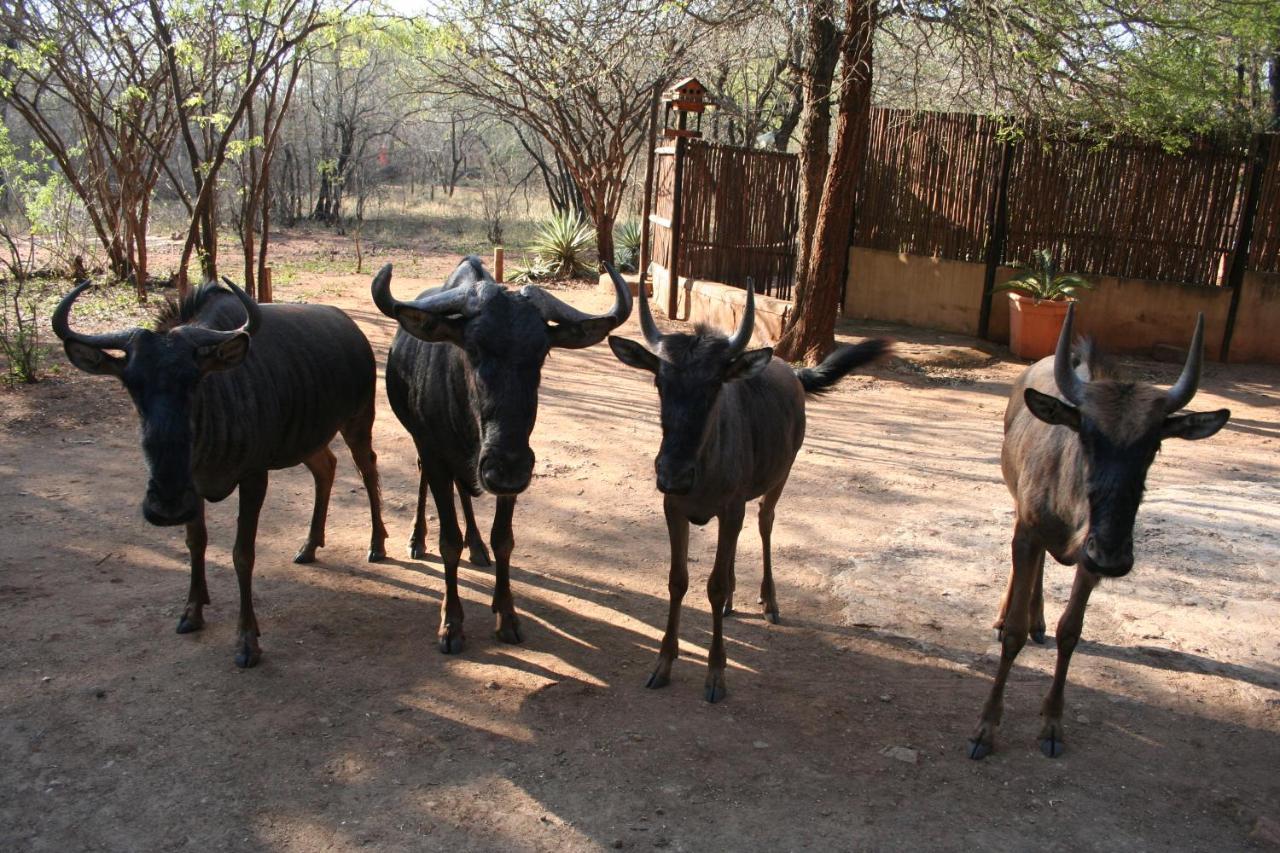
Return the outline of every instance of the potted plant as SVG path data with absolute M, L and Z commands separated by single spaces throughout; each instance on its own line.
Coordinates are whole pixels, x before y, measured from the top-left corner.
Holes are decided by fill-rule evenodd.
M 1072 274 L 1061 274 L 1050 250 L 1042 249 L 1034 253 L 1035 265 L 994 288 L 998 292 L 1008 292 L 1010 301 L 1010 349 L 1016 357 L 1033 360 L 1045 357 L 1054 352 L 1069 303 L 1075 300 L 1078 290 L 1093 289 L 1094 285 L 1082 277 Z

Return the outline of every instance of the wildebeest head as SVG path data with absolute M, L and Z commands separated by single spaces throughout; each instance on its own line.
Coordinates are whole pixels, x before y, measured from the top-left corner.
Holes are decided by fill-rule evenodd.
M 1055 379 L 1064 401 L 1028 387 L 1023 397 L 1032 415 L 1047 423 L 1064 426 L 1078 433 L 1086 465 L 1090 523 L 1080 559 L 1090 571 L 1115 578 L 1127 574 L 1133 566 L 1132 530 L 1149 468 L 1164 438 L 1202 439 L 1216 434 L 1231 416 L 1228 409 L 1202 413 L 1173 414 L 1188 404 L 1197 391 L 1202 365 L 1204 317 L 1199 315 L 1184 368 L 1176 383 L 1167 392 L 1149 385 L 1104 378 L 1084 381 L 1073 368 L 1070 345 L 1074 304 L 1068 310 L 1055 355 Z
M 666 494 L 689 494 L 697 480 L 697 461 L 700 451 L 712 432 L 719 397 L 725 383 L 750 378 L 762 372 L 772 359 L 772 348 L 745 351 L 754 327 L 754 289 L 748 286 L 744 312 L 738 329 L 728 338 L 700 325 L 693 334 L 660 334 L 643 294 L 639 297 L 641 329 L 647 345 L 614 336 L 609 336 L 609 344 L 617 358 L 625 364 L 654 373 L 660 399 L 663 438 L 655 463 L 658 489 Z
M 551 348 L 583 348 L 596 344 L 629 317 L 632 303 L 630 289 L 611 264 L 605 263 L 615 289 L 615 302 L 609 313 L 593 316 L 577 310 L 533 284 L 514 292 L 495 282 L 477 258 L 464 259 L 444 287 L 413 301 L 398 301 L 390 294 L 391 264 L 383 267 L 372 282 L 373 297 L 381 312 L 397 320 L 404 331 L 427 342 L 446 342 L 461 349 L 470 368 L 466 373 L 481 439 L 477 463 L 478 481 L 493 494 L 510 495 L 521 493 L 530 483 L 535 457 L 528 443 L 536 420 L 541 368 Z
M 143 328 L 93 335 L 77 333 L 69 327 L 69 316 L 74 303 L 90 282 L 79 283 L 61 302 L 52 315 L 53 332 L 63 341 L 67 357 L 76 367 L 90 373 L 119 377 L 130 395 L 141 418 L 143 451 L 151 474 L 142 508 L 144 516 L 151 524 L 164 526 L 180 524 L 194 519 L 201 501 L 194 488 L 191 466 L 193 439 L 190 405 L 197 385 L 206 374 L 239 366 L 249 352 L 250 340 L 262 321 L 258 305 L 236 286 L 227 282 L 248 315 L 243 327 L 233 330 L 218 330 L 184 324 L 154 332 Z M 213 282 L 202 287 L 203 292 L 220 286 Z

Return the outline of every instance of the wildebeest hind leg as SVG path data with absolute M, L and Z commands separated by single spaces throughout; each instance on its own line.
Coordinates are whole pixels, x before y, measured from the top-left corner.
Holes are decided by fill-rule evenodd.
M 708 657 L 708 672 L 706 677 L 704 697 L 708 702 L 715 703 L 726 696 L 725 669 L 727 662 L 723 638 L 723 623 L 725 598 L 733 588 L 734 566 L 737 542 L 745 514 L 745 503 L 739 503 L 720 515 L 717 548 L 714 566 L 709 579 L 707 590 L 712 613 L 713 635 Z
M 409 545 L 409 554 L 412 559 L 425 559 L 427 555 L 425 540 L 427 530 L 425 506 L 429 488 L 427 475 L 420 455 L 417 461 L 417 467 L 419 474 L 419 482 L 418 497 L 415 514 L 415 520 Z
M 475 516 L 471 496 L 459 485 L 458 494 L 462 505 L 465 524 L 465 543 L 468 549 L 469 560 L 475 567 L 487 567 L 491 565 L 490 556 L 479 530 Z
M 1043 703 L 1041 711 L 1043 722 L 1039 738 L 1041 750 L 1047 757 L 1057 758 L 1063 752 L 1063 731 L 1061 719 L 1064 702 L 1063 696 L 1070 659 L 1079 639 L 1082 630 L 1084 615 L 1091 592 L 1099 579 L 1082 567 L 1077 568 L 1070 599 L 1057 625 L 1056 636 L 1058 651 L 1052 686 Z
M 1044 614 L 1044 598 L 1043 589 L 1045 558 L 1045 553 L 1042 549 L 1039 555 L 1031 604 L 1030 623 L 1030 637 L 1036 644 L 1043 645 L 1046 641 L 1046 624 Z
M 497 498 L 497 503 L 491 536 L 496 561 L 494 593 L 492 603 L 492 610 L 496 615 L 495 634 L 500 641 L 508 643 L 519 643 L 523 641 L 510 589 L 509 574 L 510 557 L 514 547 L 512 521 L 516 500 L 516 496 L 502 496 Z
M 317 548 L 324 546 L 327 511 L 336 469 L 336 458 L 326 445 L 304 460 L 304 464 L 313 475 L 315 486 L 315 498 L 308 538 L 294 558 L 294 563 L 305 564 L 315 562 Z
M 779 613 L 772 571 L 771 548 L 771 532 L 775 516 L 775 509 L 786 481 L 767 493 L 761 500 L 758 519 L 763 555 L 763 574 L 759 601 L 764 618 L 769 622 L 776 625 L 779 621 Z
M 191 575 L 188 599 L 177 627 L 177 633 L 181 634 L 193 632 L 203 627 L 204 622 L 202 612 L 202 607 L 210 602 L 207 590 L 205 568 L 205 556 L 207 544 L 207 532 L 204 511 L 205 504 L 201 499 L 195 518 L 186 524 L 186 543 L 190 553 Z
M 683 598 L 688 586 L 687 558 L 689 535 L 689 519 L 673 508 L 668 500 L 663 502 L 670 543 L 671 559 L 669 578 L 669 593 L 670 599 L 667 623 L 656 665 L 646 685 L 651 690 L 669 685 L 672 665 L 678 655 L 680 616 Z
M 994 749 L 994 734 L 1001 721 L 1005 686 L 1014 661 L 1027 640 L 1030 617 L 1030 605 L 1034 590 L 1035 574 L 1043 552 L 1027 529 L 1020 522 L 1015 528 L 1012 544 L 1012 578 L 1008 595 L 1008 604 L 1001 644 L 1001 660 L 987 701 L 984 706 L 978 727 L 969 742 L 969 757 L 980 760 Z
M 372 444 L 372 428 L 376 407 L 371 399 L 369 406 L 342 428 L 342 434 L 361 476 L 369 501 L 371 517 L 371 539 L 367 558 L 369 562 L 378 562 L 385 558 L 385 544 L 387 533 L 382 516 L 380 481 L 376 463 L 377 457 Z
M 445 654 L 461 653 L 465 643 L 463 627 L 464 615 L 457 585 L 457 575 L 463 542 L 462 534 L 458 527 L 453 497 L 453 481 L 451 477 L 427 470 L 426 474 L 437 510 L 439 525 L 439 549 L 444 568 L 446 589 L 441 608 L 441 618 L 438 634 L 439 650 Z
M 268 482 L 268 474 L 264 471 L 247 477 L 239 483 L 239 509 L 236 538 L 233 550 L 233 563 L 236 571 L 240 596 L 237 648 L 235 662 L 238 667 L 245 668 L 254 666 L 260 659 L 261 652 L 258 640 L 260 634 L 252 602 L 252 576 L 255 560 L 255 544 L 258 521 Z

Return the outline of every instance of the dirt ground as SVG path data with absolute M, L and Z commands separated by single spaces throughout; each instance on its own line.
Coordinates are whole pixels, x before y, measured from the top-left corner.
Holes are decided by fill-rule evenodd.
M 1006 575 L 1012 511 L 998 468 L 1002 408 L 1021 363 L 976 349 L 970 340 L 896 328 L 900 357 L 809 403 L 809 435 L 780 506 L 773 538 L 783 624 L 768 626 L 752 608 L 761 552 L 751 510 L 738 555 L 740 616 L 727 620 L 729 698 L 713 707 L 701 699 L 710 620 L 703 584 L 714 552 L 715 526 L 694 530 L 680 661 L 666 690 L 645 690 L 666 614 L 667 541 L 651 466 L 660 436 L 653 381 L 617 362 L 606 347 L 555 352 L 546 364 L 536 433 L 537 478 L 517 506 L 513 586 L 527 642 L 508 647 L 491 638 L 490 572 L 462 568 L 469 645 L 460 657 L 441 656 L 433 643 L 443 585 L 440 561 L 406 558 L 416 480 L 411 442 L 380 395 L 376 440 L 391 538 L 387 562 L 367 564 L 367 506 L 360 482 L 342 444 L 326 545 L 314 566 L 290 563 L 310 517 L 311 479 L 303 467 L 273 474 L 258 538 L 255 592 L 264 656 L 259 668 L 240 672 L 232 663 L 237 593 L 230 561 L 235 497 L 210 509 L 208 626 L 192 636 L 173 633 L 188 586 L 182 530 L 148 527 L 138 512 L 145 482 L 134 411 L 117 382 L 67 371 L 33 388 L 0 392 L 0 842 L 4 850 L 575 850 L 1234 849 L 1280 845 L 1280 369 L 1209 365 L 1195 409 L 1232 408 L 1232 422 L 1210 441 L 1168 442 L 1152 471 L 1136 533 L 1138 568 L 1095 592 L 1067 691 L 1067 755 L 1049 761 L 1036 748 L 1039 703 L 1049 684 L 1053 647 L 1028 645 L 1015 668 L 995 755 L 975 763 L 964 752 L 999 655 L 991 625 Z M 384 359 L 393 329 L 368 300 L 368 277 L 326 275 L 277 287 L 277 299 L 333 302 L 350 311 Z M 457 259 L 433 257 L 393 284 L 402 297 L 440 279 Z M 1045 584 L 1051 630 L 1070 586 L 1071 570 L 1051 564 Z M 1178 366 L 1132 361 L 1140 376 L 1170 383 Z M 584 288 L 565 295 L 583 308 L 603 311 L 609 296 Z M 842 330 L 855 338 L 887 331 L 860 324 Z M 479 502 L 486 529 L 493 501 Z

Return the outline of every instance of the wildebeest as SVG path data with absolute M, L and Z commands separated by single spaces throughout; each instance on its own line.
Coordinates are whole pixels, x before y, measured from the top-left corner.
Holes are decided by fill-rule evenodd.
M 1123 577 L 1133 566 L 1133 528 L 1149 467 L 1165 438 L 1203 439 L 1215 434 L 1231 416 L 1229 410 L 1176 415 L 1195 395 L 1201 374 L 1204 318 L 1199 316 L 1181 377 L 1167 392 L 1146 384 L 1122 381 L 1111 374 L 1090 341 L 1073 357 L 1071 340 L 1074 305 L 1068 309 L 1055 354 L 1031 365 L 1015 383 L 1005 415 L 1002 474 L 1017 506 L 1012 545 L 1012 570 L 997 622 L 1002 645 L 1001 661 L 979 725 L 969 745 L 970 758 L 981 759 L 991 752 L 1002 713 L 1005 680 L 1030 631 L 1044 641 L 1043 572 L 1046 551 L 1063 565 L 1077 565 L 1071 596 L 1056 628 L 1058 655 L 1052 684 L 1042 706 L 1041 751 L 1055 758 L 1063 752 L 1063 693 L 1070 659 L 1079 639 L 1089 596 L 1102 577 Z
M 457 591 L 457 570 L 464 540 L 474 564 L 489 564 L 469 499 L 487 491 L 498 497 L 491 538 L 496 567 L 492 609 L 496 616 L 496 635 L 502 642 L 519 643 L 522 639 L 509 583 L 509 563 L 513 546 L 512 519 L 517 496 L 529 486 L 535 459 L 528 442 L 536 420 L 541 367 L 551 348 L 583 348 L 596 344 L 631 314 L 631 295 L 628 286 L 607 263 L 616 294 L 611 311 L 597 317 L 580 312 L 533 284 L 514 292 L 494 281 L 478 257 L 465 258 L 440 288 L 424 291 L 415 301 L 401 302 L 390 295 L 391 265 L 384 266 L 372 283 L 372 296 L 380 310 L 400 323 L 387 359 L 386 392 L 394 412 L 414 439 L 421 479 L 409 554 L 417 559 L 425 555 L 425 499 L 429 487 L 439 515 L 439 546 L 447 580 L 438 638 L 440 651 L 449 655 L 463 650 L 463 609 Z M 465 540 L 458 527 L 453 498 L 454 487 L 461 496 L 466 524 Z
M 72 290 L 55 309 L 51 323 L 73 365 L 87 372 L 119 377 L 130 395 L 141 419 L 142 447 L 151 475 L 141 509 L 148 522 L 160 526 L 185 524 L 192 583 L 177 633 L 189 633 L 203 627 L 203 606 L 209 603 L 205 574 L 206 531 L 204 501 L 221 501 L 239 486 L 239 513 L 233 557 L 240 593 L 236 665 L 249 668 L 260 660 L 259 630 L 250 595 L 257 525 L 270 471 L 305 463 L 315 479 L 315 501 L 309 534 L 294 561 L 307 564 L 324 543 L 325 522 L 337 460 L 327 445 L 340 431 L 363 478 L 373 518 L 369 560 L 382 559 L 386 532 L 382 522 L 377 467 L 371 439 L 375 410 L 375 364 L 371 346 L 356 324 L 339 309 L 327 306 L 258 305 L 236 286 L 206 282 L 159 316 L 156 331 L 141 328 L 95 335 L 73 332 L 68 321 L 73 304 L 90 283 L 85 281 Z
M 728 338 L 702 325 L 692 334 L 660 334 L 643 295 L 639 298 L 641 327 L 647 346 L 611 335 L 610 348 L 624 364 L 654 373 L 660 400 L 663 439 L 655 462 L 658 489 L 664 493 L 664 508 L 671 549 L 669 616 L 658 660 L 646 686 L 657 689 L 669 683 L 672 664 L 677 657 L 680 609 L 688 584 L 687 558 L 690 521 L 702 526 L 715 516 L 719 521 L 717 552 L 707 587 L 714 621 L 704 696 L 713 703 L 725 696 L 725 655 L 722 630 L 723 616 L 732 610 L 735 553 L 747 502 L 761 496 L 759 527 L 763 549 L 763 576 L 760 599 L 765 619 L 777 623 L 778 609 L 772 574 L 770 539 L 776 506 L 805 435 L 805 395 L 824 392 L 853 369 L 883 356 L 889 349 L 889 342 L 878 339 L 836 349 L 816 368 L 795 369 L 774 356 L 771 347 L 746 351 L 754 329 L 754 294 L 749 286 L 740 327 Z

